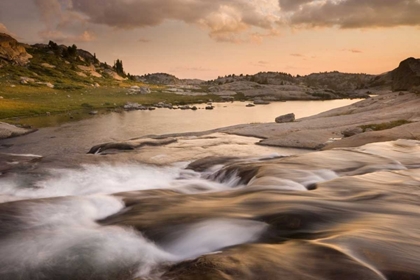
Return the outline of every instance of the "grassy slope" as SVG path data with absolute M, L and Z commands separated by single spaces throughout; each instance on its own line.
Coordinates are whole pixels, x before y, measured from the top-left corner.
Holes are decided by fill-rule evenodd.
M 4 97 L 0 101 L 0 121 L 15 117 L 27 117 L 46 114 L 48 111 L 52 114 L 85 109 L 113 108 L 122 106 L 127 102 L 136 102 L 146 105 L 150 105 L 158 102 L 179 103 L 194 103 L 200 100 L 211 98 L 217 100 L 217 96 L 182 96 L 171 93 L 164 93 L 165 86 L 144 84 L 127 80 L 123 81 L 117 81 L 102 72 L 103 78 L 99 78 L 91 76 L 81 77 L 75 72 L 83 72 L 76 66 L 81 65 L 89 66 L 89 63 L 78 60 L 71 60 L 65 61 L 62 57 L 49 53 L 46 49 L 28 48 L 27 50 L 33 57 L 27 67 L 7 65 L 0 68 L 0 96 Z M 146 86 L 152 89 L 152 93 L 144 95 L 127 95 L 127 89 L 132 85 Z M 56 87 L 52 89 L 44 85 L 33 83 L 25 85 L 20 84 L 21 76 L 32 78 L 40 82 L 50 82 Z M 42 66 L 43 62 L 56 66 L 56 68 L 50 68 Z M 105 70 L 104 65 L 95 65 L 99 72 Z M 100 84 L 99 88 L 92 87 L 96 83 Z

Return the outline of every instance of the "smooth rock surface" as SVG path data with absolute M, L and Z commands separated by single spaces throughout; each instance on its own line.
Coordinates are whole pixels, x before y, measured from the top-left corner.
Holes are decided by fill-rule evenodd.
M 290 114 L 283 115 L 276 118 L 275 121 L 277 123 L 286 123 L 295 121 L 295 115 L 294 113 L 290 113 Z

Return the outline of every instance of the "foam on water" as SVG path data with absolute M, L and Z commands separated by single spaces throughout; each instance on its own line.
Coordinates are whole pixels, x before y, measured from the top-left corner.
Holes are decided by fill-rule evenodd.
M 174 229 L 171 236 L 171 241 L 161 246 L 166 251 L 184 259 L 194 258 L 204 254 L 212 252 L 225 247 L 251 242 L 257 240 L 267 227 L 267 224 L 260 222 L 250 220 L 228 219 L 216 219 L 202 222 L 187 226 L 180 229 Z
M 24 187 L 21 180 L 2 178 L 0 182 L 1 203 L 0 220 L 2 226 L 0 230 L 0 279 L 124 279 L 134 275 L 142 277 L 155 273 L 162 264 L 182 261 L 219 250 L 226 247 L 254 241 L 263 233 L 268 225 L 257 221 L 234 219 L 213 219 L 193 224 L 185 224 L 177 227 L 173 232 L 169 233 L 164 244 L 154 244 L 136 230 L 119 226 L 102 226 L 96 222 L 124 210 L 125 204 L 118 198 L 107 194 L 129 191 L 168 188 L 187 194 L 230 190 L 237 180 L 236 174 L 227 179 L 225 183 L 212 182 L 199 177 L 200 173 L 180 169 L 186 164 L 171 167 L 161 167 L 141 165 L 97 165 L 86 165 L 79 169 L 54 169 L 44 178 L 35 180 L 29 187 Z
M 204 254 L 210 253 L 225 247 L 255 241 L 268 226 L 261 222 L 235 219 L 213 220 L 178 227 L 170 236 L 170 241 L 160 246 L 146 239 L 138 232 L 132 229 L 115 226 L 101 226 L 95 221 L 120 211 L 123 207 L 122 201 L 114 197 L 96 195 L 85 197 L 72 197 L 48 199 L 39 201 L 31 201 L 13 202 L 9 206 L 16 209 L 15 214 L 1 213 L 0 218 L 3 227 L 0 232 L 0 279 L 107 279 L 123 277 L 129 277 L 127 273 L 138 276 L 147 276 L 162 264 L 170 262 L 178 262 Z M 14 218 L 12 222 L 7 223 L 10 218 Z
M 79 196 L 95 194 L 109 194 L 128 191 L 167 188 L 172 180 L 176 179 L 180 171 L 180 167 L 176 166 L 168 167 L 158 167 L 143 165 L 85 165 L 80 169 L 56 169 L 50 170 L 50 177 L 33 183 L 33 188 L 23 188 L 20 181 L 4 180 L 0 181 L 0 192 L 3 196 L 0 201 L 19 200 L 29 198 L 40 198 L 70 196 Z
M 0 215 L 3 221 L 2 233 L 3 237 L 0 241 L 0 279 L 72 279 L 105 279 L 111 275 L 117 279 L 128 272 L 146 275 L 159 263 L 174 260 L 174 257 L 159 248 L 140 234 L 132 229 L 113 226 L 104 227 L 97 224 L 94 220 L 103 218 L 115 213 L 123 208 L 122 202 L 115 197 L 103 196 L 91 196 L 89 197 L 72 197 L 35 201 L 14 202 L 10 207 L 15 207 L 18 213 L 10 217 L 7 212 Z M 13 223 L 7 224 L 7 218 L 13 218 Z

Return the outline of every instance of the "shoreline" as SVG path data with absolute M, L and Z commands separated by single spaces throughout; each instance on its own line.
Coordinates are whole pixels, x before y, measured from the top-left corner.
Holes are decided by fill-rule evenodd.
M 130 140 L 154 139 L 157 141 L 172 138 L 179 139 L 187 137 L 204 137 L 217 133 L 262 139 L 255 144 L 260 146 L 312 150 L 326 150 L 330 149 L 356 147 L 375 142 L 395 141 L 399 139 L 420 140 L 420 114 L 416 111 L 420 104 L 420 98 L 414 93 L 404 92 L 406 93 L 392 93 L 382 96 L 373 97 L 351 105 L 330 110 L 317 115 L 298 119 L 294 122 L 282 123 L 243 124 L 197 132 L 176 133 L 159 135 L 148 135 Z M 108 143 L 117 146 L 131 141 Z M 347 132 L 351 134 L 345 136 Z
M 108 146 L 105 157 L 113 157 L 117 159 L 119 154 L 124 158 L 134 158 L 140 161 L 150 162 L 148 159 L 157 155 L 167 155 L 182 148 L 196 149 L 197 155 L 191 156 L 196 159 L 201 154 L 211 157 L 211 153 L 202 152 L 203 140 L 219 137 L 211 134 L 237 136 L 252 139 L 253 143 L 246 142 L 250 149 L 257 149 L 256 147 L 309 150 L 316 151 L 337 148 L 355 147 L 374 142 L 382 142 L 403 139 L 420 140 L 420 114 L 416 111 L 420 104 L 420 98 L 414 93 L 404 92 L 406 93 L 391 93 L 366 99 L 347 106 L 337 108 L 315 115 L 298 119 L 293 122 L 283 123 L 257 123 L 241 124 L 201 131 L 164 134 L 151 134 L 138 137 L 132 137 L 125 140 L 106 140 L 102 142 L 89 141 L 84 145 L 82 150 L 78 144 L 73 142 L 67 147 L 61 147 L 70 132 L 62 134 L 60 131 L 71 126 L 45 128 L 30 140 L 19 141 L 3 140 L 0 143 L 2 153 L 21 151 L 31 143 L 39 143 L 38 147 L 30 150 L 30 152 L 42 155 L 54 155 L 74 159 L 79 156 L 85 158 L 83 154 L 88 152 L 94 146 Z M 382 130 L 374 131 L 375 124 L 383 124 L 391 123 Z M 92 156 L 87 161 L 99 162 L 103 157 Z M 343 132 L 355 130 L 353 134 L 344 137 Z M 50 152 L 53 146 L 59 147 L 56 152 Z M 165 160 L 158 160 L 154 163 L 165 164 Z M 179 157 L 183 160 L 188 159 L 179 152 Z M 57 138 L 48 140 L 48 149 L 44 141 L 49 138 Z M 17 145 L 13 150 L 6 145 Z M 369 127 L 365 131 L 360 127 Z M 185 147 L 180 144 L 187 143 Z M 398 125 L 392 126 L 393 122 Z M 229 141 L 225 140 L 222 144 Z

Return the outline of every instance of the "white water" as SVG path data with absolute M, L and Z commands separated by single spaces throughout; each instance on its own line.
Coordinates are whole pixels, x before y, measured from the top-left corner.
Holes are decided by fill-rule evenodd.
M 233 188 L 254 189 L 270 188 L 291 191 L 305 191 L 309 185 L 335 179 L 342 170 L 340 175 L 374 173 L 363 178 L 348 177 L 346 192 L 350 191 L 349 182 L 354 179 L 362 191 L 385 192 L 387 188 L 373 190 L 368 183 L 380 179 L 379 186 L 389 184 L 390 188 L 397 186 L 402 189 L 406 187 L 400 183 L 401 177 L 390 176 L 388 181 L 377 175 L 377 171 L 406 169 L 405 165 L 416 165 L 419 161 L 419 142 L 409 141 L 395 141 L 397 142 L 372 144 L 359 148 L 350 156 L 347 151 L 337 150 L 306 154 L 291 158 L 284 164 L 263 165 L 247 186 L 238 186 L 238 177 L 234 174 L 226 178 L 220 178 L 223 183 L 209 181 L 202 178 L 210 173 L 220 171 L 221 166 L 216 166 L 202 173 L 182 169 L 186 163 L 167 167 L 128 164 L 122 165 L 86 165 L 78 169 L 52 169 L 45 178 L 36 179 L 32 185 L 25 184 L 25 177 L 0 177 L 0 210 L 0 279 L 73 279 L 87 279 L 93 275 L 97 278 L 119 279 L 127 272 L 141 276 L 158 275 L 162 266 L 222 250 L 227 247 L 257 241 L 268 229 L 268 225 L 262 222 L 244 219 L 203 218 L 192 222 L 175 222 L 158 243 L 153 243 L 136 230 L 119 226 L 101 226 L 97 221 L 124 210 L 124 204 L 119 198 L 108 194 L 137 190 L 169 189 L 186 194 L 222 191 L 226 193 Z M 418 175 L 414 172 L 408 186 L 410 195 L 418 192 Z M 312 162 L 317 169 L 302 170 L 307 162 Z M 407 209 L 413 206 L 403 204 L 398 210 Z M 240 217 L 248 217 L 246 212 L 242 212 Z M 339 183 L 330 192 L 341 187 Z M 292 169 L 299 164 L 302 168 Z
M 254 241 L 264 232 L 266 225 L 260 222 L 235 219 L 226 220 L 211 220 L 179 226 L 174 232 L 171 241 L 164 244 L 155 244 L 133 229 L 116 226 L 101 226 L 96 221 L 117 213 L 124 208 L 123 202 L 118 198 L 107 194 L 136 190 L 169 188 L 184 193 L 191 193 L 228 190 L 229 186 L 199 178 L 200 174 L 193 171 L 180 171 L 183 164 L 178 166 L 158 167 L 142 165 L 122 165 L 118 166 L 106 165 L 87 165 L 78 170 L 66 169 L 51 170 L 48 178 L 35 182 L 34 188 L 23 187 L 18 180 L 0 180 L 1 201 L 15 201 L 7 207 L 16 207 L 18 214 L 0 213 L 0 218 L 3 222 L 0 233 L 6 236 L 0 239 L 0 279 L 33 279 L 42 278 L 46 276 L 60 279 L 61 275 L 72 275 L 76 277 L 88 277 L 94 267 L 96 275 L 114 275 L 118 277 L 122 271 L 132 271 L 138 276 L 150 275 L 159 265 L 169 262 L 178 262 L 216 251 L 225 247 Z
M 166 251 L 178 256 L 182 256 L 184 259 L 195 258 L 206 253 L 213 252 L 220 248 L 251 242 L 257 240 L 267 227 L 265 223 L 250 220 L 228 219 L 221 219 L 217 220 L 210 220 L 190 225 L 180 229 L 174 229 L 171 233 L 171 241 L 161 246 Z
M 100 226 L 95 221 L 106 217 L 119 211 L 123 208 L 123 203 L 115 197 L 94 195 L 83 197 L 70 197 L 38 201 L 20 202 L 17 207 L 22 214 L 14 217 L 13 224 L 3 223 L 2 232 L 12 231 L 13 234 L 0 239 L 0 279 L 43 279 L 54 271 L 77 278 L 92 274 L 91 269 L 96 269 L 95 274 L 107 277 L 113 273 L 120 275 L 121 271 L 131 270 L 138 276 L 144 276 L 148 275 L 161 264 L 169 262 L 178 262 L 204 254 L 213 252 L 224 247 L 250 242 L 258 238 L 266 227 L 265 223 L 233 219 L 227 220 L 211 220 L 179 227 L 174 233 L 180 235 L 168 244 L 160 246 L 149 241 L 138 232 L 132 229 L 115 226 Z

